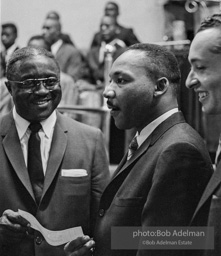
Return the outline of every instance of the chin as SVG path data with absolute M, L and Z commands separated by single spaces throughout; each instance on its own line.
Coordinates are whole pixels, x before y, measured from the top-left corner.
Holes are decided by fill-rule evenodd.
M 217 115 L 221 114 L 221 108 L 214 107 L 212 108 L 207 108 L 203 106 L 202 108 L 202 112 L 208 115 Z

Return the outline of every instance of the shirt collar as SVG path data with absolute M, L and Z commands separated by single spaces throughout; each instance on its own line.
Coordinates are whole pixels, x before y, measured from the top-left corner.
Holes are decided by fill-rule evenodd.
M 17 47 L 18 47 L 16 43 L 15 43 L 9 47 L 6 51 L 6 54 L 7 62 L 14 51 L 15 51 Z
M 138 145 L 140 146 L 150 135 L 157 127 L 158 126 L 164 121 L 168 118 L 175 113 L 179 111 L 178 108 L 175 108 L 168 111 L 162 115 L 160 116 L 145 127 L 141 130 L 140 135 L 138 132 L 136 133 Z
M 17 128 L 19 139 L 21 140 L 25 134 L 27 130 L 30 123 L 30 122 L 23 118 L 19 115 L 14 106 L 13 111 L 13 117 L 15 121 L 16 128 Z M 42 126 L 42 129 L 47 137 L 50 138 L 50 137 L 52 133 L 53 128 L 54 130 L 55 123 L 57 118 L 56 113 L 54 110 L 52 113 L 47 119 L 40 122 Z
M 56 55 L 59 49 L 63 43 L 63 41 L 64 40 L 60 39 L 57 41 L 52 45 L 51 46 L 51 51 L 54 56 Z

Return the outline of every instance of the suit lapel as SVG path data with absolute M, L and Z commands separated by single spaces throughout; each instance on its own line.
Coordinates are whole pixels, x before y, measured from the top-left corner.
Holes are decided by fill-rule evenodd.
M 192 220 L 194 219 L 199 210 L 204 204 L 212 195 L 217 187 L 221 184 L 221 161 L 217 167 L 217 169 L 213 174 L 207 185 L 206 189 L 205 189 L 203 194 L 200 200 L 193 216 Z
M 46 173 L 45 178 L 43 191 L 42 196 L 43 197 L 51 184 L 55 176 L 58 171 L 64 155 L 67 144 L 67 138 L 66 134 L 68 130 L 63 128 L 61 119 L 60 114 L 57 113 L 57 119 L 55 127 L 51 146 Z
M 12 115 L 11 113 L 9 117 L 9 119 L 5 118 L 2 123 L 2 134 L 4 138 L 3 139 L 3 146 L 5 150 L 7 156 L 13 168 L 13 169 L 22 183 L 34 200 L 35 200 L 27 169 L 26 165 L 25 164 L 24 158 L 21 147 L 19 139 Z
M 124 156 L 122 160 L 116 170 L 113 176 L 112 180 L 116 177 L 123 171 L 132 164 L 141 156 L 146 152 L 148 148 L 154 144 L 165 132 L 173 126 L 179 123 L 185 122 L 185 120 L 181 112 L 179 112 L 172 115 L 172 116 L 167 119 L 156 128 L 153 132 L 143 143 L 129 160 L 127 162 L 127 152 Z
M 131 169 L 131 167 L 148 149 L 151 146 L 169 129 L 173 126 L 179 123 L 185 123 L 185 120 L 181 112 L 179 112 L 174 114 L 167 119 L 158 126 L 153 132 L 143 143 L 134 154 L 128 161 L 126 161 L 127 155 L 126 153 L 123 158 L 115 172 L 109 184 L 106 188 L 104 192 L 104 195 L 106 192 L 109 196 L 111 190 L 115 192 L 112 193 L 116 193 L 117 189 L 116 188 L 112 189 L 111 188 L 112 186 L 116 187 L 117 186 L 119 188 L 126 177 L 129 173 Z M 117 182 L 119 178 L 120 182 Z M 113 198 L 113 196 L 109 198 Z

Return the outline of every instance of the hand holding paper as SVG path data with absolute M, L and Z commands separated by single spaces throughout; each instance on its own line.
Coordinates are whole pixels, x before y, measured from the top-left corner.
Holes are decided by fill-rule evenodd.
M 84 235 L 81 227 L 76 227 L 67 229 L 60 231 L 52 231 L 45 228 L 41 225 L 33 215 L 25 211 L 23 211 L 19 209 L 18 212 L 20 215 L 28 221 L 30 222 L 31 228 L 32 228 L 39 231 L 43 236 L 48 243 L 49 244 L 53 246 L 56 246 L 64 244 L 73 240 L 76 239 L 76 238 Z

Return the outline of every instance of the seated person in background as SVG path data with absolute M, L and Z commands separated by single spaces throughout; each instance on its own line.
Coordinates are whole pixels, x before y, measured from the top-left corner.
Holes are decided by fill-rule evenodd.
M 54 11 L 49 11 L 46 16 L 46 20 L 48 18 L 55 19 L 59 21 L 60 21 L 60 14 L 59 16 L 58 12 Z M 70 44 L 74 46 L 74 44 L 72 40 L 69 35 L 65 33 L 61 33 L 61 38 L 63 41 L 64 42 L 68 44 Z
M 119 15 L 119 7 L 117 3 L 109 1 L 105 6 L 104 15 L 110 16 L 114 18 L 115 19 L 116 27 L 116 33 L 115 37 L 120 39 L 127 45 L 125 46 L 129 46 L 136 43 L 139 43 L 139 41 L 134 33 L 132 28 L 126 28 L 121 25 L 117 22 L 117 19 Z M 95 34 L 91 44 L 91 48 L 95 46 L 100 46 L 102 41 L 102 35 L 100 31 Z
M 59 106 L 72 105 L 76 105 L 78 100 L 79 92 L 78 93 L 78 88 L 72 77 L 67 74 L 60 72 L 60 80 L 62 91 L 62 97 Z M 50 51 L 50 46 L 47 42 L 42 35 L 37 35 L 31 37 L 28 42 L 28 46 L 30 46 L 44 48 L 49 51 Z
M 18 49 L 19 49 L 18 45 L 16 44 L 17 34 L 17 28 L 15 24 L 11 23 L 2 24 L 1 40 L 3 45 L 5 49 L 0 53 L 0 78 L 5 77 L 6 66 L 7 62 L 12 54 L 12 53 Z
M 4 77 L 0 79 L 0 117 L 7 113 L 11 110 L 13 106 L 13 102 L 9 92 L 8 91 L 6 86 L 5 85 L 6 78 Z
M 61 25 L 59 21 L 55 19 L 49 18 L 47 18 L 44 22 L 42 30 L 44 38 L 49 44 L 50 45 L 52 54 L 54 55 L 60 66 L 62 72 L 63 72 L 69 75 L 76 81 L 81 78 L 83 78 L 86 76 L 85 71 L 85 65 L 84 61 L 80 52 L 77 48 L 71 45 L 64 42 L 61 37 Z
M 98 45 L 90 49 L 88 53 L 88 64 L 91 70 L 92 76 L 95 84 L 99 87 L 99 86 L 103 86 L 104 78 L 104 74 L 105 70 L 104 69 L 105 57 L 108 50 L 112 53 L 113 60 L 117 58 L 124 50 L 126 48 L 126 44 L 116 36 L 116 32 L 117 28 L 116 21 L 114 17 L 106 15 L 102 17 L 100 25 L 101 44 Z

